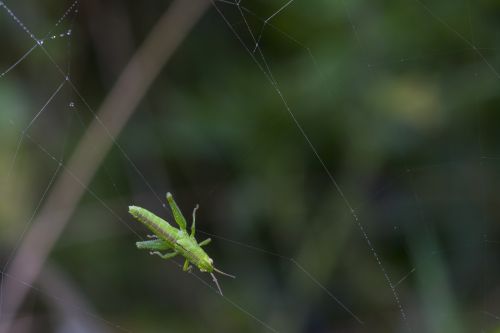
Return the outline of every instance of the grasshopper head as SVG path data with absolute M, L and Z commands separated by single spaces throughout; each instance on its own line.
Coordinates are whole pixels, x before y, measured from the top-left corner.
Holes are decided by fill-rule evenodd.
M 199 268 L 201 272 L 211 272 L 214 270 L 213 261 L 208 255 L 204 255 L 200 260 L 198 264 L 198 268 Z
M 205 254 L 201 259 L 198 264 L 198 268 L 199 268 L 201 272 L 208 272 L 211 276 L 220 294 L 223 295 L 219 284 L 213 272 L 215 271 L 216 272 L 223 275 L 233 278 L 235 278 L 235 276 L 225 273 L 221 271 L 214 267 L 213 262 L 213 261 L 209 256 Z

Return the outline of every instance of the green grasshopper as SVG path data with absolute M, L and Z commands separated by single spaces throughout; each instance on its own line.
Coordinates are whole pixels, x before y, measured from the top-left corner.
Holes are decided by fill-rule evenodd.
M 192 267 L 190 263 L 198 267 L 201 272 L 209 272 L 221 295 L 222 291 L 213 272 L 234 278 L 234 276 L 223 272 L 215 268 L 212 260 L 202 248 L 204 246 L 210 243 L 210 237 L 199 244 L 195 238 L 195 226 L 196 212 L 199 207 L 197 204 L 193 211 L 192 216 L 191 234 L 188 234 L 186 220 L 176 203 L 171 193 L 167 193 L 166 197 L 172 211 L 174 219 L 181 229 L 174 228 L 166 221 L 147 210 L 143 208 L 135 206 L 129 206 L 129 213 L 153 232 L 155 235 L 148 235 L 151 240 L 136 242 L 137 249 L 142 249 L 149 250 L 151 255 L 157 255 L 164 259 L 169 259 L 179 255 L 183 256 L 185 259 L 183 270 L 191 272 Z M 171 250 L 170 252 L 163 254 L 159 251 L 166 251 Z

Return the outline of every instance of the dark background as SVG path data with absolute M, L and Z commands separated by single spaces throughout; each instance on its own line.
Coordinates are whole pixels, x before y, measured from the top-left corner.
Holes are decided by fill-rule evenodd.
M 295 1 L 264 24 L 286 1 L 243 1 L 244 20 L 235 4 L 215 2 L 229 23 L 210 5 L 155 79 L 97 171 L 34 284 L 15 319 L 15 332 L 111 332 L 123 329 L 135 332 L 263 332 L 267 330 L 252 315 L 279 332 L 499 332 L 499 253 L 500 118 L 498 111 L 500 94 L 499 3 L 491 0 L 377 1 Z M 84 97 L 85 102 L 66 84 L 26 132 L 21 134 L 61 82 L 61 75 L 38 47 L 0 79 L 0 174 L 3 180 L 0 204 L 0 256 L 5 263 L 36 208 L 58 165 L 51 156 L 66 163 L 120 74 L 171 3 L 162 1 L 83 1 L 57 26 L 53 26 L 72 3 L 66 1 L 9 1 L 8 6 L 36 36 L 57 36 L 43 44 L 65 71 L 70 63 L 71 80 Z M 134 249 L 138 237 L 119 220 L 118 216 L 143 238 L 148 232 L 127 214 L 127 205 L 140 205 L 172 221 L 169 211 L 162 206 L 165 192 L 171 191 L 187 217 L 198 202 L 198 241 L 215 234 L 207 250 L 219 268 L 237 276 L 236 280 L 219 277 L 226 299 L 172 263 Z M 35 44 L 2 7 L 0 11 L 0 72 L 4 72 Z M 339 300 L 364 322 L 360 324 L 333 299 Z M 335 185 L 308 142 L 308 139 L 340 188 Z M 255 51 L 247 22 L 261 48 Z M 384 274 L 390 278 L 399 299 L 399 305 Z M 196 273 L 212 287 L 209 275 Z M 71 29 L 71 37 L 57 37 Z

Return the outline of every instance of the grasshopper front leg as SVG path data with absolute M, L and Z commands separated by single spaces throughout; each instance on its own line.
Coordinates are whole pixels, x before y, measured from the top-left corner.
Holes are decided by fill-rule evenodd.
M 208 238 L 198 244 L 201 248 L 202 247 L 210 243 L 211 242 L 211 238 Z
M 183 266 L 183 271 L 191 272 L 192 268 L 192 267 L 187 259 L 186 259 Z
M 171 252 L 164 254 L 158 251 L 153 251 L 155 252 L 150 252 L 151 255 L 157 255 L 161 258 L 166 260 L 174 257 L 179 253 L 175 252 Z
M 193 210 L 192 214 L 192 218 L 191 233 L 190 235 L 193 239 L 195 235 L 195 231 L 196 227 L 195 228 L 196 213 L 199 208 L 199 207 L 198 203 Z

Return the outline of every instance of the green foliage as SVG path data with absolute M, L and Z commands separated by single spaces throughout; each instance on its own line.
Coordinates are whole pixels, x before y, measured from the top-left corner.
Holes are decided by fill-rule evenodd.
M 160 210 L 163 203 L 155 195 L 174 188 L 179 203 L 197 201 L 203 205 L 203 222 L 197 231 L 221 236 L 209 253 L 224 267 L 238 275 L 238 279 L 224 287 L 225 295 L 255 316 L 283 332 L 404 332 L 407 323 L 417 332 L 450 332 L 461 326 L 463 331 L 496 332 L 499 319 L 484 314 L 485 308 L 494 315 L 498 277 L 498 221 L 500 125 L 498 76 L 500 57 L 497 47 L 500 28 L 498 1 L 342 1 L 296 1 L 263 27 L 263 21 L 285 4 L 277 1 L 241 1 L 248 24 L 256 36 L 262 31 L 261 47 L 266 64 L 258 51 L 249 54 L 215 10 L 210 10 L 179 48 L 136 111 L 123 133 L 116 140 L 133 163 L 115 146 L 88 189 L 121 217 L 132 198 L 142 207 Z M 160 265 L 130 248 L 137 238 L 89 192 L 79 206 L 50 260 L 63 270 L 102 317 L 133 331 L 217 332 L 260 332 L 263 326 L 173 265 Z M 99 106 L 126 63 L 170 2 L 158 1 L 82 1 L 68 55 L 68 39 L 59 38 L 44 44 L 61 66 L 71 64 L 72 79 L 93 108 Z M 19 152 L 14 174 L 1 188 L 0 233 L 2 257 L 6 258 L 35 208 L 58 163 L 39 151 L 38 144 L 65 162 L 93 117 L 69 89 L 64 89 L 32 126 Z M 36 50 L 0 80 L 1 177 L 7 174 L 20 133 L 60 83 L 60 75 L 40 50 Z M 179 208 L 172 207 L 179 229 L 161 223 L 146 210 L 133 209 L 157 224 L 155 239 L 138 242 L 138 247 L 154 251 L 179 253 L 196 267 L 205 252 L 188 231 Z M 292 120 L 275 88 L 277 87 L 357 213 L 398 292 L 409 319 L 405 323 L 383 275 L 344 202 Z M 34 31 L 50 31 L 63 11 L 60 0 L 9 2 Z M 17 61 L 31 46 L 31 42 L 3 11 L 1 18 L 1 71 Z M 251 52 L 255 46 L 243 18 L 234 5 L 216 2 Z M 362 327 L 287 259 L 292 257 L 365 322 Z M 252 57 L 265 69 L 268 64 L 278 85 L 269 82 Z

